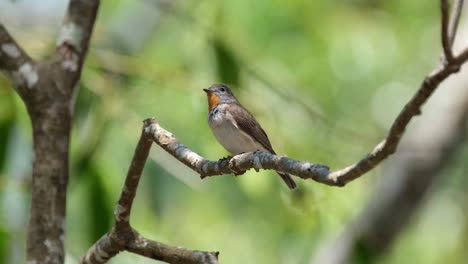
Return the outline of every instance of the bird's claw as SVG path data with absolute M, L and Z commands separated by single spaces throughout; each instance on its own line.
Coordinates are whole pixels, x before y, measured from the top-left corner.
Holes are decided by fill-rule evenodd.
M 235 176 L 239 176 L 245 173 L 247 171 L 245 170 L 240 169 L 234 167 L 236 167 L 236 159 L 231 159 L 234 157 L 229 157 L 229 167 L 231 170 L 231 171 L 234 175 Z M 241 152 L 240 154 L 242 154 Z

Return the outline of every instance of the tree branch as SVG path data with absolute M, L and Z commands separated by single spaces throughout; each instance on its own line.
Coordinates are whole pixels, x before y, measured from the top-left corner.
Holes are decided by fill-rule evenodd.
M 69 173 L 69 149 L 70 133 L 75 101 L 74 97 L 78 90 L 77 83 L 80 77 L 82 66 L 95 19 L 99 1 L 71 0 L 65 20 L 58 41 L 58 52 L 50 59 L 33 63 L 20 61 L 18 72 L 25 81 L 21 82 L 16 81 L 15 85 L 25 104 L 32 122 L 33 134 L 33 148 L 34 154 L 31 193 L 31 207 L 29 219 L 27 247 L 27 261 L 33 263 L 63 263 L 65 254 L 64 248 L 67 188 Z
M 169 153 L 189 167 L 199 173 L 202 177 L 235 173 L 253 168 L 257 170 L 260 169 L 271 169 L 288 173 L 298 176 L 303 179 L 311 179 L 324 184 L 334 186 L 344 186 L 349 182 L 361 176 L 372 169 L 389 156 L 394 153 L 407 126 L 413 117 L 421 113 L 420 108 L 427 100 L 442 81 L 455 72 L 466 59 L 462 61 L 458 59 L 446 64 L 441 68 L 437 69 L 424 80 L 416 94 L 409 101 L 397 117 L 392 126 L 386 139 L 381 142 L 369 153 L 359 161 L 343 169 L 331 173 L 326 165 L 314 164 L 307 162 L 301 162 L 291 159 L 274 155 L 263 151 L 250 152 L 234 156 L 230 160 L 224 159 L 217 161 L 210 161 L 205 159 L 182 144 L 172 134 L 161 127 L 156 123 L 151 125 L 149 129 L 153 131 L 153 140 Z
M 25 90 L 34 86 L 37 82 L 38 76 L 33 69 L 35 67 L 35 63 L 27 53 L 16 42 L 6 29 L 2 23 L 0 23 L 0 70 L 8 77 L 19 94 L 25 94 Z
M 376 263 L 377 259 L 388 251 L 395 239 L 403 230 L 422 205 L 426 195 L 432 187 L 439 188 L 439 186 L 434 186 L 435 181 L 441 186 L 440 179 L 445 176 L 443 170 L 451 165 L 451 161 L 464 146 L 467 140 L 468 102 L 468 92 L 466 88 L 468 72 L 465 70 L 457 83 L 451 83 L 450 90 L 444 90 L 429 107 L 430 112 L 422 118 L 417 127 L 413 127 L 404 142 L 405 149 L 387 165 L 379 187 L 374 193 L 366 207 L 355 220 L 344 231 L 340 236 L 321 247 L 311 263 L 318 263 L 339 264 L 350 263 L 359 257 L 365 258 L 367 263 Z M 423 140 L 420 135 L 428 133 Z M 426 129 L 435 127 L 440 129 Z
M 129 221 L 133 200 L 135 196 L 141 175 L 152 144 L 152 135 L 149 129 L 155 123 L 154 119 L 148 119 L 144 121 L 144 128 L 137 146 L 118 202 L 115 209 L 114 216 L 114 225 L 110 232 L 106 234 L 94 244 L 80 260 L 79 263 L 104 263 L 121 251 L 126 250 L 133 253 L 157 260 L 173 264 L 218 264 L 218 252 L 209 252 L 185 249 L 185 248 L 171 246 L 144 238 L 135 230 L 130 225 Z
M 209 176 L 220 175 L 230 173 L 236 173 L 253 168 L 257 169 L 271 169 L 292 174 L 304 179 L 312 179 L 318 182 L 333 186 L 344 186 L 349 182 L 361 176 L 375 167 L 395 152 L 410 121 L 416 116 L 421 114 L 421 108 L 428 99 L 438 87 L 441 82 L 454 73 L 458 72 L 460 68 L 468 59 L 468 48 L 458 56 L 454 57 L 452 52 L 448 27 L 449 19 L 447 0 L 441 0 L 442 26 L 441 32 L 443 46 L 446 62 L 438 66 L 424 79 L 416 93 L 405 106 L 394 121 L 386 138 L 364 157 L 356 163 L 337 171 L 330 172 L 327 166 L 314 164 L 307 162 L 301 162 L 291 159 L 274 155 L 261 151 L 246 153 L 234 156 L 230 160 L 224 159 L 217 161 L 208 161 L 182 144 L 169 132 L 163 129 L 157 124 L 152 125 L 153 137 L 154 141 L 177 159 L 200 174 L 202 178 Z M 458 23 L 460 11 L 457 11 L 451 23 L 453 32 L 455 33 L 455 27 Z M 455 10 L 461 9 L 463 1 L 458 1 Z
M 453 59 L 452 44 L 451 37 L 449 29 L 449 4 L 448 0 L 441 0 L 440 2 L 441 18 L 441 37 L 443 50 L 445 59 L 447 62 L 451 62 Z
M 212 161 L 205 159 L 182 144 L 178 140 L 173 134 L 163 128 L 155 121 L 145 128 L 151 134 L 154 141 L 156 143 L 177 159 L 192 169 L 200 174 L 202 179 L 208 176 L 217 176 L 232 173 L 238 173 L 253 168 L 257 170 L 262 169 L 271 169 L 290 173 L 304 179 L 312 179 L 319 182 L 330 185 L 340 185 L 340 183 L 328 178 L 329 170 L 327 166 L 298 161 L 285 157 L 275 155 L 268 152 L 262 151 L 249 152 L 237 155 L 229 159 L 225 158 L 218 161 Z
M 454 43 L 458 27 L 461 14 L 461 13 L 463 9 L 464 0 L 455 0 L 455 1 L 452 12 L 452 18 L 448 26 L 448 33 L 449 43 L 452 48 Z
M 71 82 L 74 83 L 79 79 L 82 67 L 89 44 L 95 21 L 100 2 L 100 0 L 70 0 L 66 15 L 56 42 L 56 54 L 58 55 L 63 70 L 70 75 Z
M 405 106 L 394 121 L 386 139 L 382 141 L 369 153 L 359 161 L 343 169 L 334 172 L 329 175 L 330 178 L 337 179 L 345 184 L 361 176 L 372 169 L 395 152 L 406 129 L 410 121 L 416 116 L 421 114 L 421 107 L 438 87 L 440 83 L 453 73 L 457 72 L 460 67 L 466 60 L 461 61 L 457 59 L 439 69 L 437 69 L 424 79 L 419 89 L 416 93 Z
M 218 258 L 219 252 L 209 252 L 194 250 L 187 249 L 180 247 L 175 247 L 167 245 L 141 237 L 135 230 L 134 232 L 135 236 L 133 240 L 128 245 L 128 251 L 140 255 L 145 256 L 152 259 L 161 261 L 173 264 L 218 264 Z

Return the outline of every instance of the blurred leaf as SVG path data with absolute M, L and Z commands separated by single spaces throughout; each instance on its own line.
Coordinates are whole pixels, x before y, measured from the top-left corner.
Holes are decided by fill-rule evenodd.
M 4 169 L 6 164 L 5 164 L 7 157 L 6 158 L 9 138 L 10 133 L 12 128 L 14 124 L 14 120 L 10 120 L 5 122 L 0 121 L 0 172 Z M 1 173 L 0 173 L 0 177 L 3 174 Z
M 86 116 L 90 112 L 90 108 L 91 110 L 93 104 L 94 106 L 99 99 L 96 94 L 92 92 L 92 90 L 88 87 L 82 84 L 81 84 L 75 104 L 75 119 L 84 119 Z M 85 76 L 87 71 L 86 68 L 83 71 L 83 79 Z
M 0 226 L 0 263 L 6 263 L 8 252 L 7 253 L 9 242 L 9 237 L 7 232 Z
M 144 172 L 147 176 L 142 175 L 142 181 L 149 184 L 141 184 L 146 185 L 150 188 L 148 191 L 151 195 L 149 200 L 153 209 L 155 210 L 156 215 L 160 215 L 162 213 L 167 200 L 175 199 L 172 197 L 179 197 L 182 190 L 174 186 L 180 184 L 180 182 L 176 180 L 176 178 L 168 172 L 160 167 L 156 162 L 147 162 L 145 166 L 145 172 Z M 153 190 L 159 190 L 156 192 Z
M 6 83 L 4 79 L 0 79 L 0 86 L 4 86 L 6 89 L 0 88 L 0 175 L 2 175 L 1 171 L 2 172 L 5 166 L 7 152 L 8 142 L 10 139 L 9 135 L 14 124 L 16 115 L 13 94 L 12 88 Z
M 112 225 L 113 215 L 113 208 L 101 178 L 102 176 L 98 170 L 95 166 L 91 166 L 87 174 L 89 178 L 89 188 L 90 194 L 88 202 L 89 202 L 91 223 L 92 223 L 91 227 L 90 234 L 91 241 L 97 241 L 103 235 L 110 230 Z
M 218 68 L 218 75 L 220 80 L 224 83 L 231 84 L 238 87 L 240 78 L 240 67 L 237 59 L 231 51 L 219 38 L 215 38 L 213 43 L 213 47 L 215 52 L 216 60 Z
M 351 259 L 353 264 L 368 264 L 375 263 L 376 259 L 375 258 L 375 254 L 373 254 L 372 249 L 368 242 L 361 239 L 362 240 L 358 241 L 357 245 L 353 253 L 352 252 L 353 255 Z

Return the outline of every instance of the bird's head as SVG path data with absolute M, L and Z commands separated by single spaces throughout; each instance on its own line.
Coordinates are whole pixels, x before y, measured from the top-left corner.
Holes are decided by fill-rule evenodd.
M 206 92 L 208 99 L 209 111 L 210 111 L 219 104 L 226 103 L 236 103 L 237 101 L 236 97 L 234 95 L 231 90 L 227 85 L 223 84 L 214 84 L 207 89 L 202 89 Z

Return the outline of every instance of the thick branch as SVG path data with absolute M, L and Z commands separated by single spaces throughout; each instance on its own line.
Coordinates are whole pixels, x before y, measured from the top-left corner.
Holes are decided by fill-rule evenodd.
M 134 197 L 135 197 L 140 178 L 152 144 L 152 135 L 147 127 L 151 127 L 156 122 L 152 119 L 148 119 L 144 121 L 144 128 L 137 146 L 118 202 L 115 209 L 115 222 L 111 231 L 105 235 L 94 244 L 80 260 L 79 263 L 105 263 L 121 251 L 125 250 L 157 260 L 173 264 L 218 264 L 218 252 L 209 252 L 194 250 L 171 246 L 144 238 L 135 230 L 131 227 L 129 222 L 130 214 Z
M 171 246 L 158 242 L 147 239 L 141 236 L 133 229 L 134 239 L 128 245 L 127 251 L 135 253 L 152 259 L 174 264 L 218 264 L 218 258 L 219 252 L 209 252 L 194 250 L 187 249 L 180 247 L 175 247 Z
M 327 166 L 294 160 L 286 157 L 276 155 L 263 151 L 250 152 L 237 155 L 229 159 L 222 159 L 218 161 L 212 161 L 205 159 L 182 144 L 177 139 L 173 134 L 161 127 L 158 123 L 154 122 L 146 128 L 148 132 L 152 134 L 153 140 L 165 150 L 177 159 L 192 169 L 200 174 L 202 178 L 209 176 L 214 176 L 241 172 L 252 168 L 257 169 L 270 169 L 284 172 L 292 174 L 304 179 L 312 179 L 319 182 L 330 185 L 340 185 L 340 183 L 328 178 L 329 170 Z
M 90 264 L 105 263 L 121 251 L 126 250 L 130 252 L 156 260 L 174 264 L 218 264 L 218 258 L 219 252 L 210 252 L 186 249 L 186 248 L 170 246 L 165 244 L 144 238 L 135 230 L 131 228 L 123 232 L 114 227 L 110 232 L 106 234 L 94 244 L 80 260 L 78 263 L 83 264 Z
M 77 91 L 76 84 L 80 76 L 81 65 L 84 59 L 95 19 L 99 1 L 84 1 L 71 0 L 67 16 L 58 41 L 60 56 L 55 56 L 50 60 L 34 63 L 17 47 L 9 50 L 9 56 L 15 54 L 14 49 L 20 54 L 16 63 L 17 71 L 12 71 L 17 89 L 25 103 L 32 123 L 33 131 L 34 155 L 31 191 L 31 208 L 29 221 L 27 245 L 27 261 L 33 263 L 64 263 L 64 247 L 67 186 L 69 170 L 68 152 L 75 93 Z M 69 62 L 74 60 L 78 63 L 73 65 Z
M 71 115 L 68 107 L 64 103 L 44 100 L 43 104 L 50 103 L 49 107 L 43 107 L 39 105 L 32 107 L 28 104 L 28 110 L 31 118 L 33 130 L 33 149 L 34 153 L 31 192 L 31 206 L 29 220 L 27 246 L 27 258 L 29 263 L 51 263 L 56 264 L 63 263 L 64 257 L 64 244 L 66 205 L 66 195 L 69 170 L 68 165 L 69 142 L 71 125 Z

